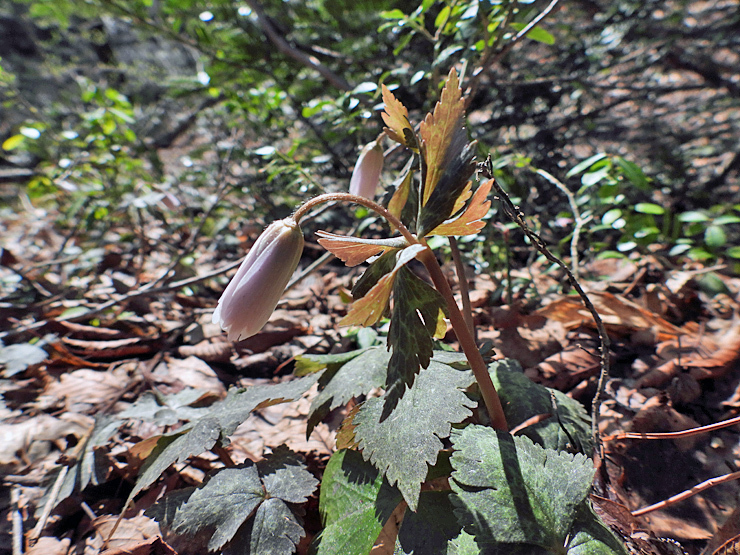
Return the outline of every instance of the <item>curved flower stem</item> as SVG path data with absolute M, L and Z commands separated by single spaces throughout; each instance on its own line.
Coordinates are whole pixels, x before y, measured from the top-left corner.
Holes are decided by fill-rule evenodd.
M 465 355 L 471 367 L 490 417 L 492 427 L 497 430 L 507 431 L 508 427 L 500 400 L 485 363 L 463 316 L 455 300 L 451 289 L 432 250 L 428 247 L 416 256 L 425 266 L 436 288 L 444 298 L 447 304 L 450 320 Z
M 397 228 L 403 237 L 411 244 L 416 244 L 420 242 L 397 217 L 392 214 L 384 207 L 367 198 L 346 193 L 328 193 L 317 196 L 303 204 L 293 215 L 293 219 L 298 223 L 305 214 L 314 207 L 320 204 L 334 201 L 343 202 L 348 202 L 364 206 L 384 217 L 393 227 Z

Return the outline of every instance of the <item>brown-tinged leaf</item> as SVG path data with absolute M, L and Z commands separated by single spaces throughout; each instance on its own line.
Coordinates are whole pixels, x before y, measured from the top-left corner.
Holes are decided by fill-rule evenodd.
M 349 312 L 338 324 L 342 325 L 358 325 L 366 327 L 373 325 L 381 318 L 388 305 L 396 275 L 400 269 L 426 247 L 416 244 L 407 247 L 398 253 L 396 263 L 393 269 L 378 280 L 376 284 L 360 299 L 354 302 Z
M 408 199 L 413 177 L 413 171 L 409 170 L 402 179 L 388 204 L 388 209 L 391 214 L 400 219 L 403 209 L 405 206 Z
M 393 286 L 395 276 L 395 272 L 391 272 L 382 277 L 362 298 L 354 302 L 349 312 L 339 323 L 341 326 L 356 325 L 366 327 L 373 325 L 380 320 L 388 305 Z
M 430 232 L 429 235 L 457 236 L 478 234 L 486 224 L 481 220 L 488 213 L 491 203 L 487 198 L 494 180 L 488 180 L 479 186 L 464 213 L 457 218 L 451 221 L 443 223 Z M 460 197 L 461 198 L 468 198 L 470 194 L 470 182 Z M 456 208 L 455 212 L 460 209 Z
M 414 150 L 418 148 L 412 128 L 408 118 L 408 111 L 404 105 L 398 100 L 395 97 L 387 87 L 383 83 L 382 88 L 382 96 L 385 106 L 385 110 L 381 115 L 384 121 L 387 126 L 384 130 L 389 138 Z
M 316 234 L 320 237 L 318 241 L 323 247 L 345 263 L 347 266 L 352 267 L 364 262 L 369 258 L 380 253 L 396 248 L 402 247 L 404 243 L 396 245 L 388 244 L 388 240 L 376 240 L 344 236 L 331 233 L 324 231 L 317 231 Z
M 355 426 L 354 419 L 360 409 L 361 405 L 359 404 L 352 408 L 342 422 L 336 436 L 336 450 L 347 449 L 355 449 L 357 445 L 357 440 L 355 434 Z
M 464 104 L 457 74 L 453 67 L 450 72 L 440 98 L 435 107 L 433 113 L 428 114 L 425 119 L 420 125 L 420 135 L 427 168 L 422 197 L 422 206 L 426 205 L 440 178 L 449 159 L 448 151 L 458 143 L 461 135 L 465 139 L 463 127 Z

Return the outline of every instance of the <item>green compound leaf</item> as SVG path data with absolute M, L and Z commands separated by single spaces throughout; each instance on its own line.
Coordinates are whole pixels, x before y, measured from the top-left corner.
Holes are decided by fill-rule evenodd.
M 242 553 L 286 555 L 294 552 L 297 543 L 304 534 L 301 522 L 286 503 L 302 503 L 313 493 L 318 482 L 306 469 L 299 457 L 283 445 L 256 465 L 250 461 L 237 467 L 221 469 L 210 475 L 200 487 L 172 492 L 148 510 L 147 515 L 155 518 L 163 525 L 185 535 L 209 534 L 208 550 L 221 549 L 228 541 L 233 543 L 221 553 Z
M 475 381 L 470 370 L 459 370 L 433 359 L 427 368 L 420 372 L 413 385 L 398 403 L 391 418 L 383 418 L 385 398 L 367 399 L 354 418 L 355 436 L 364 457 L 384 474 L 391 485 L 396 485 L 413 511 L 417 507 L 421 485 L 426 478 L 430 466 L 434 465 L 443 446 L 442 439 L 449 437 L 452 425 L 461 422 L 471 415 L 476 404 L 463 391 Z
M 396 489 L 389 486 L 381 473 L 369 463 L 364 461 L 360 453 L 353 450 L 340 450 L 333 454 L 323 474 L 319 508 L 324 521 L 325 527 L 320 536 L 317 555 L 367 555 L 378 537 L 384 525 L 402 498 Z
M 219 439 L 231 435 L 234 431 L 255 409 L 296 400 L 312 387 L 320 377 L 319 372 L 305 377 L 288 381 L 280 384 L 258 385 L 245 390 L 231 389 L 224 400 L 212 405 L 207 415 L 172 434 L 162 436 L 147 460 L 147 464 L 129 496 L 129 502 L 140 492 L 154 482 L 172 463 L 185 461 L 189 457 L 211 449 Z
M 264 501 L 258 508 L 254 518 L 249 520 L 237 533 L 232 541 L 221 551 L 219 555 L 289 555 L 295 553 L 298 543 L 305 534 L 301 521 L 281 499 L 271 498 Z
M 452 431 L 451 438 L 455 450 L 451 459 L 453 470 L 450 483 L 453 491 L 458 494 L 451 499 L 456 506 L 455 513 L 466 532 L 472 534 L 485 553 L 518 553 L 505 544 L 525 544 L 531 549 L 526 553 L 537 553 L 539 548 L 563 554 L 563 546 L 570 534 L 580 506 L 586 500 L 594 474 L 593 463 L 583 455 L 571 455 L 540 447 L 526 437 L 515 437 L 479 425 L 469 425 L 465 429 Z
M 434 289 L 416 276 L 404 266 L 398 272 L 393 289 L 394 303 L 388 337 L 388 343 L 393 352 L 389 362 L 383 418 L 388 416 L 404 393 L 406 387 L 411 385 L 420 367 L 426 368 L 429 364 L 433 348 L 432 338 L 441 330 L 439 324 L 445 325 L 442 318 L 446 313 L 446 305 L 443 297 Z
M 368 394 L 372 389 L 384 387 L 386 380 L 388 363 L 391 356 L 384 345 L 364 350 L 345 363 L 330 365 L 319 381 L 320 392 L 313 400 L 308 414 L 307 438 L 316 425 L 332 410 L 340 406 L 346 405 L 352 398 Z M 322 355 L 328 357 L 333 355 Z
M 551 414 L 551 417 L 523 429 L 521 433 L 542 446 L 560 451 L 575 449 L 588 454 L 592 452 L 591 420 L 581 404 L 559 391 L 536 384 L 524 375 L 518 362 L 511 359 L 504 359 L 492 363 L 489 367 L 489 372 L 501 400 L 507 422 L 512 429 L 533 416 Z M 553 408 L 554 399 L 556 409 Z

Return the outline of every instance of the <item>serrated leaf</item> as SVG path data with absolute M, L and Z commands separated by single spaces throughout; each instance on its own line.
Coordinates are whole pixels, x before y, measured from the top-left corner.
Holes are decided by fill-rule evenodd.
M 354 302 L 348 314 L 340 321 L 340 325 L 359 325 L 365 327 L 375 324 L 383 315 L 389 303 L 391 293 L 394 289 L 395 280 L 399 271 L 420 252 L 426 248 L 419 244 L 411 245 L 396 253 L 396 263 L 392 270 L 381 277 L 373 287 L 360 299 Z
M 451 491 L 426 491 L 421 493 L 417 510 L 414 512 L 406 510 L 398 535 L 396 553 L 406 555 L 422 554 L 427 555 L 447 555 L 450 551 L 450 543 L 456 540 L 461 532 L 461 527 L 455 519 L 450 517 L 453 511 L 453 506 L 450 500 Z M 460 553 L 459 549 L 454 547 L 452 553 Z M 473 552 L 478 555 L 479 550 Z
M 257 462 L 257 467 L 263 482 L 265 490 L 269 497 L 278 498 L 290 503 L 305 503 L 315 490 L 319 482 L 307 469 L 300 457 L 293 452 L 285 445 L 281 445 L 273 450 L 270 456 Z
M 443 447 L 442 439 L 449 436 L 452 424 L 461 422 L 472 414 L 472 408 L 477 404 L 462 391 L 473 383 L 471 370 L 458 370 L 433 360 L 427 368 L 420 372 L 413 385 L 398 403 L 391 418 L 383 418 L 386 401 L 384 397 L 367 399 L 354 418 L 355 434 L 364 457 L 385 474 L 390 484 L 397 486 L 411 509 L 416 510 L 421 484 L 425 480 L 430 466 L 435 464 L 439 452 Z
M 240 424 L 256 409 L 297 400 L 317 382 L 321 375 L 319 372 L 310 375 L 278 384 L 257 385 L 243 391 L 231 390 L 224 401 L 213 404 L 208 417 L 217 419 L 221 427 L 222 436 L 231 435 Z
M 305 355 L 296 355 L 295 360 L 295 368 L 294 375 L 301 376 L 317 372 L 326 369 L 332 374 L 343 365 L 358 356 L 367 349 L 363 348 L 342 353 L 319 355 L 303 354 Z
M 281 499 L 266 499 L 258 508 L 254 518 L 239 530 L 233 540 L 222 550 L 221 555 L 289 555 L 295 553 L 297 545 L 305 534 L 302 524 L 290 508 Z
M 421 367 L 426 368 L 429 364 L 433 348 L 432 337 L 438 332 L 440 323 L 446 313 L 446 304 L 443 297 L 438 292 L 404 267 L 398 271 L 393 290 L 394 302 L 387 342 L 393 353 L 389 362 L 383 413 L 386 418 L 403 394 L 407 386 L 412 384 L 416 375 Z
M 391 199 L 388 204 L 387 208 L 392 215 L 401 220 L 403 210 L 408 200 L 414 173 L 410 165 L 404 169 L 405 172 L 402 178 L 398 183 L 395 191 Z
M 475 141 L 467 145 L 464 130 L 448 152 L 449 157 L 444 164 L 444 170 L 435 190 L 421 212 L 417 226 L 417 235 L 424 236 L 453 215 L 457 200 L 464 191 L 469 179 L 475 170 L 475 152 L 477 145 Z
M 140 477 L 129 496 L 128 502 L 141 491 L 153 483 L 172 463 L 185 461 L 189 457 L 211 449 L 219 438 L 231 435 L 234 431 L 255 409 L 280 403 L 293 401 L 300 397 L 318 381 L 320 372 L 308 376 L 277 384 L 255 386 L 245 390 L 232 389 L 224 400 L 212 405 L 207 415 L 173 434 L 162 436 L 157 443 L 156 447 L 150 455 Z
M 481 219 L 486 216 L 492 203 L 487 198 L 493 184 L 493 180 L 488 180 L 479 186 L 464 213 L 455 219 L 449 222 L 442 223 L 429 233 L 429 235 L 457 236 L 478 234 L 486 224 Z
M 391 356 L 384 345 L 370 348 L 343 364 L 328 369 L 319 381 L 320 392 L 313 400 L 309 411 L 307 429 L 307 438 L 316 425 L 332 410 L 340 406 L 346 405 L 352 398 L 370 393 L 373 389 L 383 387 L 386 383 L 388 362 Z
M 387 87 L 383 83 L 382 88 L 382 96 L 385 106 L 385 110 L 381 115 L 387 127 L 384 130 L 389 138 L 412 149 L 417 149 L 416 139 L 408 118 L 408 111 L 404 105 L 399 101 L 395 97 Z
M 512 429 L 532 417 L 549 413 L 551 417 L 523 429 L 521 433 L 540 445 L 557 450 L 577 449 L 585 453 L 591 453 L 593 449 L 590 418 L 581 404 L 559 391 L 536 384 L 524 375 L 518 362 L 511 359 L 504 359 L 492 363 L 489 367 L 489 372 L 501 400 L 507 422 Z M 558 414 L 553 413 L 553 396 Z
M 156 394 L 150 391 L 143 393 L 134 404 L 118 414 L 119 418 L 129 418 L 152 422 L 162 426 L 170 426 L 180 421 L 192 421 L 201 417 L 209 411 L 209 407 L 193 407 L 189 406 L 202 398 L 206 391 L 197 389 L 185 389 L 180 392 L 165 396 Z
M 453 470 L 450 483 L 452 489 L 457 495 L 451 499 L 456 506 L 455 514 L 467 532 L 474 535 L 477 542 L 486 553 L 498 553 L 502 544 L 525 544 L 560 553 L 570 533 L 577 515 L 577 507 L 586 500 L 595 471 L 592 462 L 583 455 L 571 455 L 540 447 L 525 437 L 516 437 L 478 425 L 470 425 L 463 429 L 451 431 L 451 439 L 455 450 L 451 459 Z
M 420 136 L 422 140 L 422 150 L 426 166 L 426 174 L 424 180 L 421 202 L 423 207 L 427 204 L 441 177 L 447 164 L 465 145 L 467 137 L 463 127 L 464 102 L 456 71 L 452 68 L 448 75 L 445 86 L 433 112 L 428 114 L 420 126 Z
M 176 512 L 172 528 L 179 533 L 193 535 L 208 527 L 216 528 L 208 543 L 209 550 L 218 549 L 233 538 L 237 531 L 265 499 L 265 494 L 257 467 L 249 460 L 246 464 L 231 468 L 225 468 L 210 476 L 200 487 L 195 489 L 189 497 Z
M 301 524 L 286 503 L 303 503 L 314 491 L 318 482 L 306 469 L 300 457 L 282 445 L 256 465 L 251 461 L 235 467 L 220 469 L 209 475 L 201 486 L 169 493 L 146 513 L 165 526 L 185 535 L 210 534 L 208 550 L 221 549 L 228 542 L 232 543 L 221 553 L 251 553 L 285 555 L 294 552 L 296 544 L 304 534 Z
M 362 238 L 338 235 L 319 230 L 315 234 L 319 236 L 318 242 L 327 250 L 336 256 L 348 266 L 353 267 L 382 252 L 405 247 L 407 244 L 405 240 L 397 238 L 395 241 L 366 239 Z
M 129 496 L 128 501 L 132 500 L 138 493 L 156 481 L 162 473 L 173 463 L 185 461 L 188 457 L 199 454 L 212 448 L 220 436 L 221 426 L 216 418 L 206 417 L 201 419 L 189 427 L 174 434 L 162 436 L 158 442 L 157 446 L 149 457 L 141 475 Z
M 364 461 L 360 453 L 352 450 L 340 450 L 333 454 L 327 465 L 323 475 L 319 506 L 325 526 L 321 534 L 317 555 L 367 555 L 375 542 L 382 528 L 402 498 L 396 489 L 391 487 L 375 467 Z
M 627 555 L 627 550 L 623 542 L 616 538 L 609 528 L 595 515 L 588 502 L 584 501 L 578 508 L 576 520 L 571 530 L 571 538 L 566 546 L 568 555 Z
M 386 252 L 370 264 L 370 265 L 355 283 L 351 291 L 352 297 L 356 300 L 361 298 L 367 294 L 377 283 L 382 277 L 394 269 L 397 257 L 395 252 Z

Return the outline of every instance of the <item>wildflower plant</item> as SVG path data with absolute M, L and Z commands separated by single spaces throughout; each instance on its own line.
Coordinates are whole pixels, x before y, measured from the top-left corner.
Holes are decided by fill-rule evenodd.
M 211 474 L 200 487 L 171 492 L 146 512 L 175 533 L 206 538 L 208 550 L 226 553 L 292 553 L 303 536 L 302 507 L 318 485 L 299 455 L 282 446 L 257 463 L 232 464 L 224 447 L 233 431 L 257 408 L 297 399 L 316 383 L 319 391 L 309 412 L 307 436 L 332 409 L 349 408 L 337 435 L 337 449 L 323 473 L 319 501 L 324 528 L 311 544 L 314 554 L 368 554 L 395 513 L 398 531 L 384 534 L 387 553 L 443 554 L 504 553 L 527 554 L 625 554 L 623 545 L 592 511 L 588 496 L 594 475 L 590 421 L 582 405 L 560 393 L 529 382 L 516 361 L 506 360 L 486 364 L 427 238 L 476 234 L 484 227 L 493 180 L 476 180 L 475 142 L 470 142 L 464 126 L 464 98 L 454 69 L 448 76 L 439 101 L 415 131 L 406 109 L 387 88 L 383 88 L 385 135 L 408 150 L 416 163 L 407 164 L 386 207 L 371 200 L 383 160 L 378 141 L 364 149 L 355 171 L 365 180 L 354 192 L 325 194 L 307 201 L 290 218 L 271 224 L 259 239 L 220 299 L 214 318 L 234 340 L 254 334 L 265 324 L 298 262 L 303 243 L 300 222 L 314 207 L 327 202 L 360 204 L 386 218 L 391 236 L 377 240 L 318 231 L 319 243 L 349 266 L 369 263 L 351 290 L 354 301 L 341 324 L 368 328 L 387 315 L 391 321 L 385 341 L 373 333 L 363 335 L 358 349 L 342 354 L 298 356 L 294 381 L 232 391 L 176 432 L 159 438 L 131 495 L 132 499 L 172 464 L 209 448 L 220 455 L 227 467 Z M 435 341 L 447 333 L 449 321 L 463 353 L 435 349 Z M 408 264 L 415 259 L 425 267 L 428 280 L 417 275 Z

